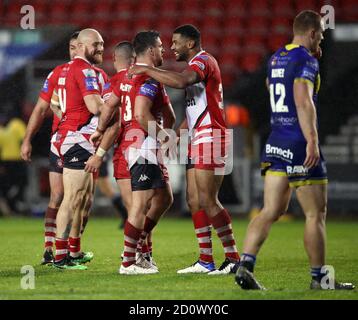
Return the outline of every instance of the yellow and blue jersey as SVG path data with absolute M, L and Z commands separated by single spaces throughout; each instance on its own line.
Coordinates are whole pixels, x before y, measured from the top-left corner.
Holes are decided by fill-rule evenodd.
M 302 81 L 307 83 L 313 87 L 313 101 L 317 106 L 317 97 L 320 85 L 319 66 L 317 59 L 313 57 L 305 47 L 293 44 L 289 44 L 278 50 L 270 59 L 268 65 L 268 75 L 271 109 L 271 119 L 272 135 L 299 140 L 305 140 L 299 124 L 296 107 L 294 99 L 293 87 L 295 82 Z
M 270 95 L 271 109 L 271 123 L 272 131 L 266 142 L 261 158 L 261 171 L 262 175 L 266 175 L 287 176 L 290 187 L 297 187 L 305 185 L 324 184 L 328 183 L 326 165 L 321 151 L 318 165 L 310 169 L 306 168 L 303 164 L 306 157 L 306 141 L 302 132 L 298 119 L 293 90 L 294 83 L 298 81 L 302 81 L 307 83 L 313 87 L 313 102 L 317 105 L 317 96 L 320 84 L 319 69 L 318 61 L 309 52 L 305 47 L 291 44 L 280 49 L 271 57 L 268 67 L 268 76 Z

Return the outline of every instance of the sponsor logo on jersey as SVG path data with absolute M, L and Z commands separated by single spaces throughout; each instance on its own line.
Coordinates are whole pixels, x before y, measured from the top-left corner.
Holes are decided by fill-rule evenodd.
M 302 166 L 287 166 L 287 173 L 293 175 L 304 175 L 308 173 L 308 168 L 305 167 L 301 165 Z
M 77 162 L 80 160 L 76 157 L 74 157 L 68 162 Z
M 91 69 L 83 69 L 82 71 L 83 73 L 86 78 L 89 77 L 95 77 L 97 76 L 95 70 Z
M 42 91 L 43 92 L 47 93 L 48 92 L 49 84 L 48 79 L 46 79 L 43 86 Z
M 139 94 L 143 95 L 150 98 L 154 99 L 157 93 L 157 86 L 153 84 L 146 83 L 140 87 Z
M 140 179 L 139 177 L 138 182 L 143 182 L 147 180 L 151 180 L 150 179 L 147 175 L 143 174 L 141 174 Z
M 277 117 L 273 117 L 272 125 L 273 124 L 287 126 L 291 126 L 297 123 L 298 121 L 297 117 L 284 117 L 281 116 Z
M 190 65 L 195 65 L 199 67 L 199 69 L 203 71 L 204 69 L 205 71 L 205 64 L 201 62 L 196 60 L 197 61 L 193 61 Z
M 85 85 L 87 90 L 99 90 L 99 86 L 97 80 L 97 78 L 93 77 L 88 77 L 86 78 L 85 79 Z
M 110 87 L 111 83 L 109 82 L 105 83 L 105 84 L 103 88 L 104 90 L 108 90 Z
M 280 156 L 284 158 L 292 160 L 293 158 L 293 154 L 291 150 L 289 149 L 284 149 L 277 147 L 269 145 L 271 144 L 266 144 L 266 154 L 271 154 Z

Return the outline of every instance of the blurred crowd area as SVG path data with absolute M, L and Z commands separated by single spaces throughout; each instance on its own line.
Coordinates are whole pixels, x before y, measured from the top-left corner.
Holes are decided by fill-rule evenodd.
M 260 151 L 270 130 L 269 109 L 269 98 L 265 85 L 267 60 L 274 51 L 291 40 L 293 17 L 303 9 L 312 9 L 325 14 L 322 6 L 329 5 L 334 9 L 334 28 L 325 31 L 325 40 L 322 44 L 323 56 L 320 63 L 322 81 L 318 108 L 320 137 L 324 154 L 332 173 L 330 198 L 344 201 L 338 204 L 338 208 L 346 206 L 356 207 L 358 150 L 358 127 L 356 89 L 358 82 L 358 61 L 355 56 L 358 49 L 358 0 L 335 0 L 331 1 L 315 0 L 195 0 L 191 1 L 169 0 L 107 0 L 101 1 L 79 0 L 75 1 L 37 0 L 30 1 L 2 0 L 0 6 L 0 210 L 3 215 L 32 212 L 38 210 L 37 202 L 45 201 L 49 193 L 48 177 L 46 171 L 52 115 L 49 111 L 47 119 L 33 141 L 33 162 L 25 165 L 20 158 L 20 147 L 27 123 L 47 74 L 57 65 L 68 60 L 68 38 L 72 32 L 87 27 L 93 27 L 101 33 L 105 41 L 104 68 L 111 76 L 114 72 L 112 61 L 113 46 L 120 41 L 131 40 L 138 31 L 146 29 L 155 29 L 159 31 L 166 51 L 163 68 L 182 71 L 186 64 L 176 62 L 170 49 L 172 32 L 178 26 L 190 22 L 201 30 L 203 48 L 215 56 L 219 63 L 223 80 L 226 116 L 229 127 L 234 129 L 234 171 L 224 182 L 222 197 L 233 206 L 235 212 L 247 212 L 261 201 L 262 182 L 259 176 L 259 161 Z M 185 211 L 185 199 L 184 169 L 178 166 L 172 170 L 171 178 L 174 191 L 177 195 L 174 210 Z M 183 91 L 168 89 L 179 123 L 184 116 Z M 34 29 L 23 30 L 20 23 L 25 14 L 20 11 L 26 4 L 34 8 Z M 107 205 L 99 193 L 97 204 Z

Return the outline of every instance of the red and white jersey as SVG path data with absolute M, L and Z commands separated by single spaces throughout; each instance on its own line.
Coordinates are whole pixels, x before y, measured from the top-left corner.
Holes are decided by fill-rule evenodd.
M 55 69 L 50 72 L 46 79 L 42 88 L 39 96 L 45 101 L 50 104 L 51 102 L 51 98 L 54 90 L 57 85 L 58 79 L 61 72 L 64 67 L 68 65 L 68 63 L 66 63 L 56 67 Z M 53 135 L 54 134 L 58 127 L 59 122 L 60 124 L 60 119 L 55 115 L 53 115 L 52 130 L 51 130 Z
M 201 81 L 186 88 L 186 117 L 188 125 L 190 138 L 193 144 L 203 143 L 212 141 L 213 128 L 221 130 L 223 135 L 225 134 L 226 125 L 224 112 L 223 93 L 220 70 L 217 62 L 214 57 L 204 51 L 201 51 L 189 61 L 188 69 L 196 72 L 199 76 Z
M 96 129 L 98 122 L 98 117 L 93 115 L 88 109 L 83 98 L 88 95 L 95 94 L 102 96 L 105 85 L 108 80 L 107 75 L 100 69 L 91 65 L 86 59 L 76 56 L 74 60 L 68 63 L 68 66 L 64 67 L 61 72 L 58 79 L 57 88 L 62 114 L 62 118 L 59 126 L 59 130 L 70 131 L 77 131 L 86 134 L 92 134 Z
M 155 80 L 145 75 L 133 76 L 131 79 L 127 77 L 127 72 L 123 75 L 122 80 L 117 82 L 113 89 L 113 93 L 121 100 L 122 112 L 121 120 L 123 129 L 121 145 L 123 143 L 127 145 L 129 150 L 126 153 L 126 157 L 128 162 L 129 168 L 136 162 L 139 157 L 142 157 L 156 164 L 158 163 L 156 150 L 158 147 L 157 141 L 146 132 L 135 119 L 135 100 L 137 96 L 142 96 L 146 97 L 152 101 L 153 105 L 151 109 L 151 113 L 158 123 L 162 121 L 162 109 L 171 103 L 163 85 Z

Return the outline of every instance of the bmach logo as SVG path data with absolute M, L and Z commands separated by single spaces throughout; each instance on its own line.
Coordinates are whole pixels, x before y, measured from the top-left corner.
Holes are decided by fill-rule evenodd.
M 266 147 L 266 153 L 269 154 L 277 155 L 282 157 L 288 159 L 292 160 L 293 158 L 293 154 L 290 149 L 285 149 L 287 150 L 278 147 L 272 146 L 269 144 L 267 144 Z

